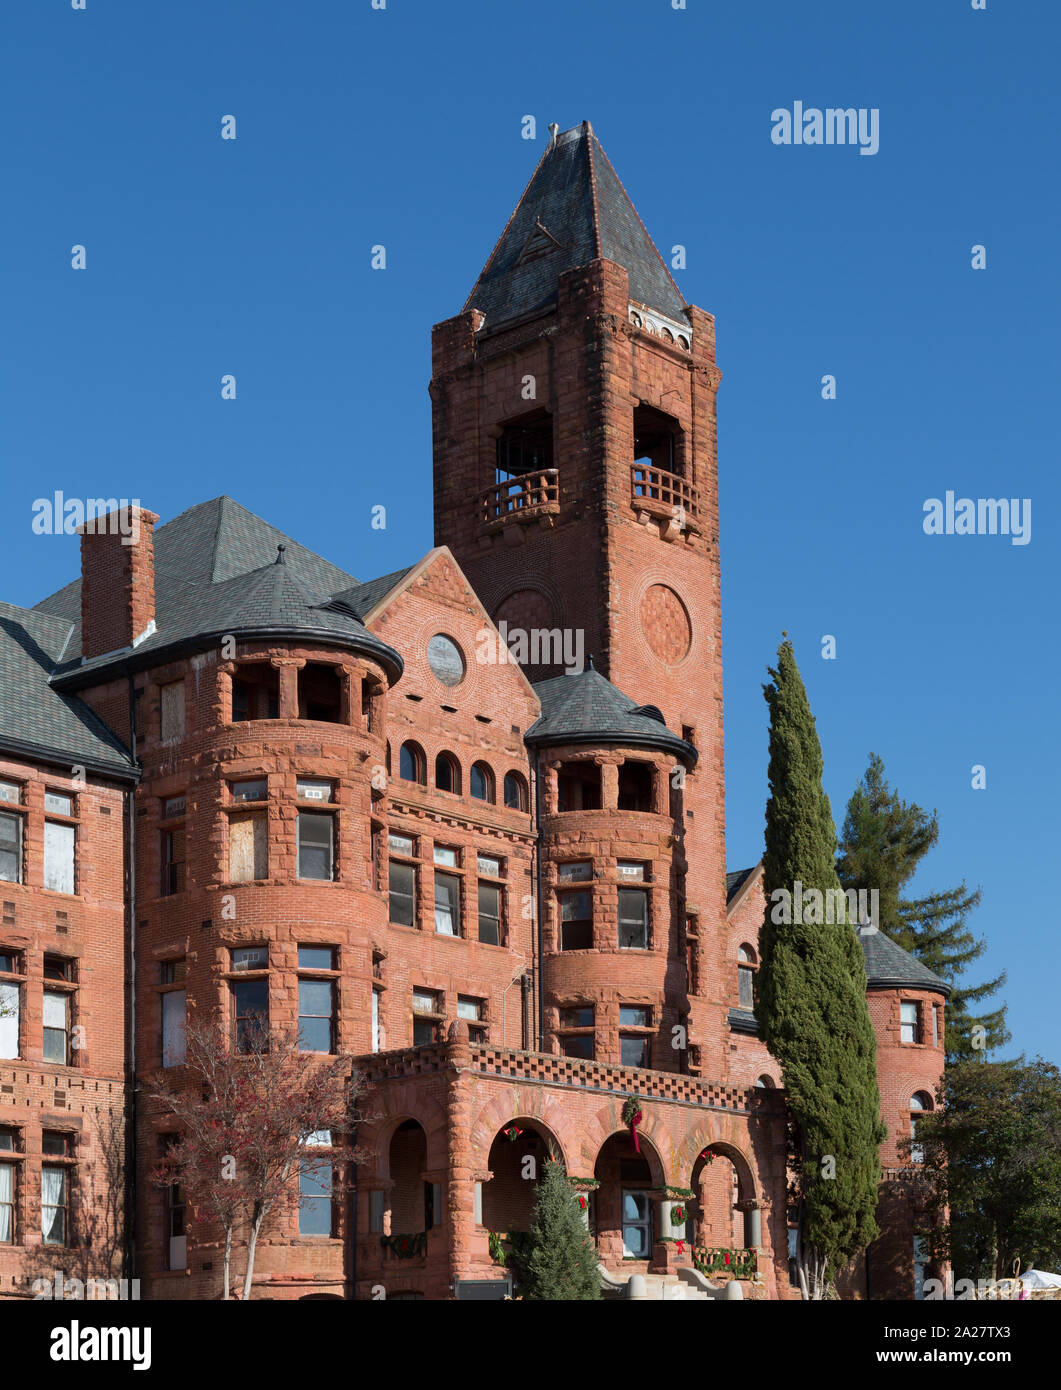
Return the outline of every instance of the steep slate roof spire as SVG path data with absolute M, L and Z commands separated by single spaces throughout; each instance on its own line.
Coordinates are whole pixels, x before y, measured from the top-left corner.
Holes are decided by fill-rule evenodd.
M 464 309 L 477 309 L 486 315 L 486 328 L 541 310 L 555 301 L 561 273 L 602 257 L 622 265 L 628 271 L 630 298 L 682 322 L 684 299 L 587 121 L 552 138 L 467 301 Z

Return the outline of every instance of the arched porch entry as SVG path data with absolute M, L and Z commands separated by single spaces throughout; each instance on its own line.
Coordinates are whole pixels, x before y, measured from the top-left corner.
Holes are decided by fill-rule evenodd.
M 739 1151 L 725 1144 L 715 1143 L 703 1147 L 694 1163 L 690 1184 L 694 1197 L 693 1212 L 686 1228 L 688 1239 L 696 1245 L 711 1248 L 752 1248 L 761 1244 L 760 1210 L 752 1174 L 746 1159 Z
M 389 1187 L 389 1235 L 418 1235 L 432 1229 L 441 1220 L 441 1212 L 435 1212 L 437 1197 L 435 1186 L 424 1178 L 427 1165 L 427 1136 L 423 1127 L 416 1119 L 406 1119 L 397 1125 L 391 1136 L 388 1149 Z
M 630 1132 L 625 1130 L 611 1135 L 600 1148 L 594 1167 L 594 1177 L 599 1183 L 590 1203 L 590 1225 L 595 1237 L 601 1262 L 608 1267 L 616 1267 L 625 1259 L 652 1260 L 654 1243 L 660 1234 L 661 1221 L 658 1207 L 664 1180 L 663 1166 L 654 1145 L 642 1134 L 637 1138 L 640 1152 L 636 1152 Z
M 560 1147 L 555 1137 L 545 1125 L 533 1118 L 519 1116 L 509 1121 L 495 1134 L 489 1149 L 488 1165 L 491 1177 L 482 1187 L 482 1224 L 490 1231 L 501 1233 L 524 1232 L 530 1229 L 538 1182 L 541 1178 L 544 1164 L 549 1158 L 562 1158 Z

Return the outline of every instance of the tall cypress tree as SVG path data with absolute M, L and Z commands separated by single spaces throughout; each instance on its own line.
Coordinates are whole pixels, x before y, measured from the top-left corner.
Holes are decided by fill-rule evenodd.
M 860 944 L 843 908 L 835 867 L 836 835 L 829 802 L 822 785 L 823 755 L 790 640 L 784 640 L 764 694 L 770 710 L 770 752 L 763 883 L 767 905 L 761 934 L 756 1009 L 761 1036 L 779 1063 L 796 1134 L 800 1245 L 798 1259 L 803 1297 L 824 1297 L 829 1270 L 844 1264 L 877 1237 L 875 1213 L 880 1175 L 879 1146 L 887 1132 L 881 1122 L 876 1070 L 876 1043 L 866 1004 L 866 976 Z M 829 924 L 821 908 L 833 893 L 834 921 Z
M 523 1274 L 521 1285 L 525 1299 L 541 1301 L 572 1300 L 599 1300 L 601 1296 L 597 1255 L 591 1238 L 582 1218 L 577 1198 L 570 1186 L 562 1162 L 547 1159 L 538 1187 L 527 1250 L 522 1260 Z
M 879 889 L 879 929 L 950 984 L 987 949 L 985 939 L 975 937 L 966 925 L 966 916 L 980 903 L 980 889 L 970 892 L 965 884 L 918 898 L 904 898 L 901 892 L 939 836 L 938 814 L 902 800 L 885 779 L 883 760 L 871 752 L 866 772 L 848 802 L 841 838 L 837 871 L 843 888 Z M 946 1004 L 945 1040 L 948 1065 L 982 1056 L 984 1048 L 974 1048 L 974 1027 L 983 1028 L 982 1041 L 987 1050 L 1002 1046 L 1010 1039 L 1005 1020 L 1005 1004 L 983 1013 L 974 1013 L 970 1007 L 996 992 L 1005 982 L 1005 972 L 981 985 L 954 989 Z

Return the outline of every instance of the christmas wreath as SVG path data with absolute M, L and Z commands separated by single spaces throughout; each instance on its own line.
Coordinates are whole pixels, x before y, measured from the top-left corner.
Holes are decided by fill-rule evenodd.
M 717 1156 L 715 1152 L 712 1150 L 706 1148 L 699 1153 L 699 1158 L 703 1160 L 708 1164 L 713 1162 Z
M 380 1239 L 381 1246 L 385 1250 L 389 1250 L 396 1256 L 402 1259 L 413 1258 L 426 1252 L 427 1238 L 425 1233 L 410 1234 L 382 1235 Z
M 683 1225 L 687 1219 L 686 1207 L 679 1203 L 672 1206 L 671 1213 L 671 1221 L 673 1225 Z
M 517 1126 L 513 1125 L 504 1130 L 505 1137 L 511 1142 L 515 1142 L 523 1133 L 522 1129 Z
M 581 1211 L 585 1212 L 588 1207 L 588 1199 L 586 1195 L 580 1193 L 578 1196 L 578 1203 Z
M 634 1145 L 635 1152 L 640 1153 L 637 1131 L 637 1127 L 642 1121 L 643 1115 L 640 1098 L 635 1095 L 627 1099 L 622 1111 L 622 1120 L 630 1129 Z

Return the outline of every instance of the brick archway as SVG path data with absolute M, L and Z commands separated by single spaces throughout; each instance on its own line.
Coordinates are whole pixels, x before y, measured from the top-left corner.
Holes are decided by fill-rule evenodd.
M 658 1237 L 658 1196 L 666 1181 L 664 1165 L 652 1138 L 639 1131 L 636 1150 L 628 1128 L 610 1132 L 599 1147 L 594 1161 L 593 1176 L 598 1182 L 592 1201 L 591 1224 L 602 1263 L 609 1268 L 621 1268 L 623 1261 L 634 1257 L 651 1262 L 655 1242 Z
M 698 1153 L 691 1167 L 689 1186 L 693 1191 L 695 1207 L 690 1235 L 696 1245 L 723 1248 L 727 1247 L 744 1248 L 747 1242 L 747 1213 L 759 1205 L 755 1186 L 754 1171 L 745 1155 L 732 1143 L 709 1140 Z

